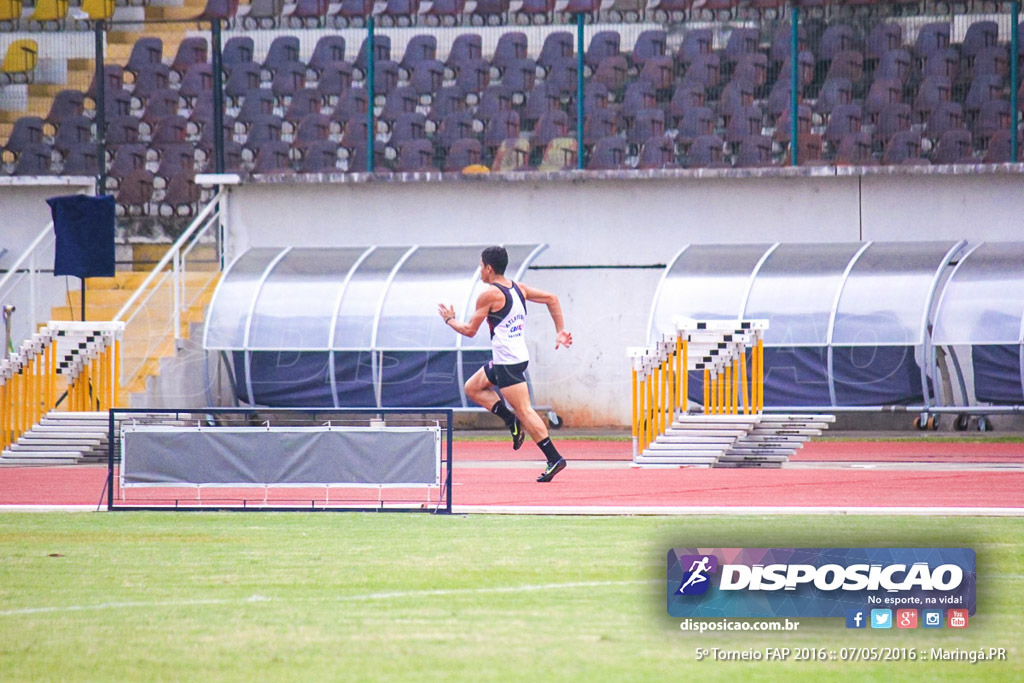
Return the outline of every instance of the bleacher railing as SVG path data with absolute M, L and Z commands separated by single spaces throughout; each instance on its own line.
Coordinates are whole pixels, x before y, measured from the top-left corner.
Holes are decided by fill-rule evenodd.
M 142 374 L 147 363 L 152 363 L 161 346 L 178 343 L 184 336 L 184 326 L 189 323 L 186 314 L 198 304 L 201 297 L 211 292 L 220 275 L 223 239 L 222 206 L 224 194 L 219 193 L 198 214 L 114 317 L 114 321 L 124 324 L 120 384 L 129 389 Z
M 41 290 L 42 274 L 52 272 L 55 237 L 52 221 L 39 233 L 0 279 L 0 304 L 16 301 L 28 301 L 28 310 L 18 310 L 11 318 L 13 324 L 11 338 L 16 342 L 28 336 L 38 328 L 41 323 L 49 319 L 50 306 L 48 299 Z

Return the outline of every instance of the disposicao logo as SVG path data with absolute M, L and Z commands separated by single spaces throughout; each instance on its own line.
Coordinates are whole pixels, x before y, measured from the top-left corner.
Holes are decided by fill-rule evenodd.
M 973 615 L 975 608 L 975 555 L 972 549 L 889 548 L 678 548 L 668 552 L 667 591 L 669 615 L 680 617 L 846 617 L 849 628 L 861 628 L 860 623 L 850 623 L 854 611 L 862 612 L 864 621 L 871 612 L 871 628 L 892 628 L 892 616 L 886 626 L 874 622 L 875 611 L 903 608 L 916 610 L 957 608 Z

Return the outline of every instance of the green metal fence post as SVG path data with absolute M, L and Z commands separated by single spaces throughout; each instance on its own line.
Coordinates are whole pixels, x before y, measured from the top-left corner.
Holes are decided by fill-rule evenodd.
M 94 37 L 95 41 L 94 54 L 94 80 L 97 85 L 96 94 L 96 119 L 97 163 L 98 172 L 96 194 L 101 195 L 106 193 L 107 168 L 106 159 L 106 131 L 105 108 L 105 21 L 101 19 L 94 22 Z
M 577 142 L 577 169 L 582 170 L 584 166 L 584 49 L 584 14 L 579 12 L 576 16 L 577 24 L 577 89 L 577 128 L 576 132 Z
M 800 86 L 799 79 L 799 9 L 796 5 L 796 1 L 791 2 L 791 97 L 790 106 L 791 120 L 790 124 L 791 140 L 791 166 L 798 166 L 799 99 L 798 95 Z
M 216 173 L 223 173 L 225 169 L 225 161 L 223 131 L 224 124 L 223 119 L 223 92 L 221 19 L 214 19 L 211 23 L 213 94 L 214 160 L 214 166 Z
M 372 15 L 367 18 L 367 68 L 366 83 L 368 98 L 367 125 L 367 149 L 366 168 L 368 173 L 373 173 L 375 160 L 374 145 L 375 136 L 374 125 L 375 74 L 374 67 L 375 58 L 374 35 L 374 19 Z
M 1010 136 L 1011 151 L 1010 156 L 1011 162 L 1015 163 L 1019 161 L 1018 156 L 1018 111 L 1019 103 L 1018 99 L 1019 77 L 1018 55 L 1019 47 L 1020 2 L 1015 0 L 1011 4 L 1011 15 L 1010 84 L 1011 123 Z

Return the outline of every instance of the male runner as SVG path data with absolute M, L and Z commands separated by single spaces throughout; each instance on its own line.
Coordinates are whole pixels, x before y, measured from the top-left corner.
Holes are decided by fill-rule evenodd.
M 478 298 L 475 311 L 466 323 L 457 322 L 453 305 L 438 304 L 439 314 L 452 329 L 467 337 L 474 337 L 485 318 L 490 328 L 493 360 L 476 372 L 464 385 L 467 396 L 502 419 L 513 435 L 513 449 L 518 450 L 523 443 L 525 430 L 545 455 L 548 465 L 538 478 L 537 482 L 550 482 L 567 464 L 550 440 L 545 424 L 532 407 L 524 373 L 529 359 L 525 340 L 526 300 L 545 304 L 554 322 L 556 333 L 556 351 L 560 346 L 571 347 L 572 335 L 564 329 L 562 312 L 557 296 L 532 287 L 514 283 L 504 276 L 509 257 L 504 247 L 496 246 L 486 248 L 481 254 L 480 279 L 489 286 Z M 495 391 L 494 386 L 499 387 L 503 395 L 513 407 L 512 413 Z

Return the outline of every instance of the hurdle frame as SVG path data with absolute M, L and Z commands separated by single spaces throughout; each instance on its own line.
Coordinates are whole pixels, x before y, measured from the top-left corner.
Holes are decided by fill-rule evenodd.
M 108 413 L 108 468 L 105 486 L 107 511 L 177 511 L 188 512 L 221 511 L 314 512 L 425 512 L 435 514 L 452 514 L 452 506 L 454 410 L 450 408 L 256 408 L 179 408 L 162 409 L 140 408 L 109 408 Z M 446 424 L 441 434 L 445 442 L 445 451 L 442 457 L 445 474 L 439 489 L 441 493 L 436 508 L 429 505 L 420 507 L 350 506 L 257 506 L 237 505 L 179 505 L 176 500 L 174 505 L 131 505 L 119 504 L 114 500 L 115 464 L 120 462 L 117 453 L 118 418 L 134 415 L 152 416 L 157 414 L 176 419 L 183 414 L 202 414 L 207 416 L 230 415 L 260 416 L 269 414 L 291 416 L 307 415 L 314 419 L 317 415 L 362 416 L 368 419 L 386 420 L 387 416 L 414 415 L 419 416 L 436 415 L 444 417 Z

